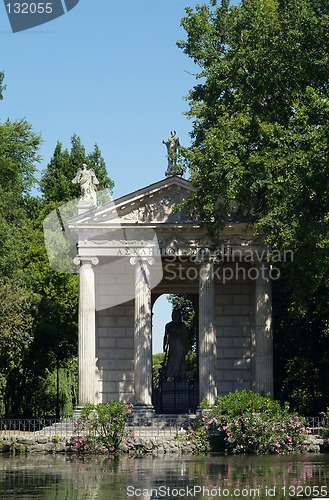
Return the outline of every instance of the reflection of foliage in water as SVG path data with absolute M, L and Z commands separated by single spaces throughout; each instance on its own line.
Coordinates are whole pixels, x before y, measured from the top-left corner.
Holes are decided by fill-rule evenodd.
M 35 497 L 41 490 L 44 498 L 56 498 L 72 500 L 77 498 L 106 500 L 110 499 L 123 500 L 127 499 L 127 487 L 155 489 L 162 485 L 172 488 L 184 486 L 192 487 L 196 485 L 208 488 L 260 488 L 260 498 L 265 499 L 266 488 L 276 488 L 275 499 L 283 500 L 282 488 L 286 486 L 329 485 L 329 456 L 324 454 L 318 455 L 261 456 L 253 455 L 225 456 L 179 456 L 171 454 L 158 457 L 142 457 L 137 459 L 129 456 L 123 456 L 113 461 L 106 461 L 101 457 L 86 457 L 82 458 L 59 455 L 53 456 L 45 455 L 41 456 L 31 455 L 27 457 L 0 457 L 0 492 L 10 492 L 10 497 L 18 500 L 23 497 L 22 493 Z M 200 495 L 195 495 L 196 500 L 205 499 Z M 151 496 L 142 497 L 150 500 Z

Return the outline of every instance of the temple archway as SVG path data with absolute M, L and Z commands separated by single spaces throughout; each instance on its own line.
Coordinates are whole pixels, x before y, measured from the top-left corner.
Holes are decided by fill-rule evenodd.
M 198 347 L 198 297 L 194 294 L 174 294 L 170 294 L 171 303 L 166 298 L 170 295 L 164 294 L 154 300 L 152 316 L 152 341 L 153 345 L 161 346 L 157 353 L 152 355 L 152 402 L 156 413 L 173 414 L 194 413 L 198 405 L 199 390 Z M 178 354 L 170 351 L 178 348 L 176 344 L 171 344 L 166 337 L 168 328 L 172 322 L 173 311 L 179 311 L 184 329 L 188 334 L 185 340 L 177 339 L 179 349 L 183 349 L 184 353 L 177 373 L 168 373 L 169 362 Z M 167 300 L 170 308 L 166 307 L 167 316 L 166 320 L 161 322 L 161 345 L 158 338 L 154 343 L 154 336 L 158 334 L 155 330 L 157 324 L 156 315 L 156 305 L 159 300 L 163 304 L 163 299 Z M 180 337 L 183 332 L 178 331 Z

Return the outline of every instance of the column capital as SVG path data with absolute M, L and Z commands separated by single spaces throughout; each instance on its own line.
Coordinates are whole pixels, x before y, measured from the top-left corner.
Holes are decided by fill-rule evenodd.
M 99 264 L 99 260 L 97 256 L 91 257 L 77 256 L 75 257 L 74 257 L 73 261 L 75 265 L 81 265 L 89 263 L 95 265 Z
M 129 261 L 131 265 L 140 265 L 147 264 L 152 265 L 156 262 L 155 261 L 154 257 L 145 257 L 133 256 L 135 257 L 130 257 L 130 259 Z

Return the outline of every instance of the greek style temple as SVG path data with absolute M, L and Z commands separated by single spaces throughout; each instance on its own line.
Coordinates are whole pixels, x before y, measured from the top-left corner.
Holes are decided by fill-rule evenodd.
M 129 403 L 142 412 L 154 412 L 155 389 L 152 382 L 152 309 L 155 302 L 162 294 L 188 294 L 198 313 L 197 357 L 198 361 L 198 380 L 194 382 L 193 388 L 197 405 L 205 398 L 212 404 L 216 396 L 243 389 L 249 389 L 273 396 L 273 357 L 271 315 L 271 268 L 267 260 L 268 249 L 260 235 L 255 236 L 252 229 L 246 222 L 232 221 L 227 223 L 221 232 L 219 245 L 214 249 L 195 211 L 180 207 L 181 202 L 196 192 L 191 182 L 174 173 L 155 183 L 97 207 L 85 199 L 78 203 L 78 215 L 67 221 L 67 227 L 76 238 L 77 255 L 74 260 L 79 269 L 80 280 L 79 299 L 79 405 L 120 400 Z M 194 411 L 193 406 L 185 399 L 178 411 Z M 178 394 L 188 390 L 186 383 L 176 383 Z M 172 413 L 172 407 L 164 401 L 159 411 Z

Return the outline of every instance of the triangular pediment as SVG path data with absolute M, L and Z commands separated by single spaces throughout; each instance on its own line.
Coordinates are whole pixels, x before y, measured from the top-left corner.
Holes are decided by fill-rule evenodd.
M 197 223 L 198 217 L 195 211 L 188 209 L 178 210 L 174 208 L 195 193 L 195 189 L 189 181 L 178 176 L 172 176 L 112 201 L 106 203 L 100 207 L 83 213 L 73 219 L 69 222 L 77 226 L 81 225 L 86 226 L 94 225 L 99 226 L 111 225 L 117 222 L 121 224 L 140 224 L 144 225 L 155 224 Z

